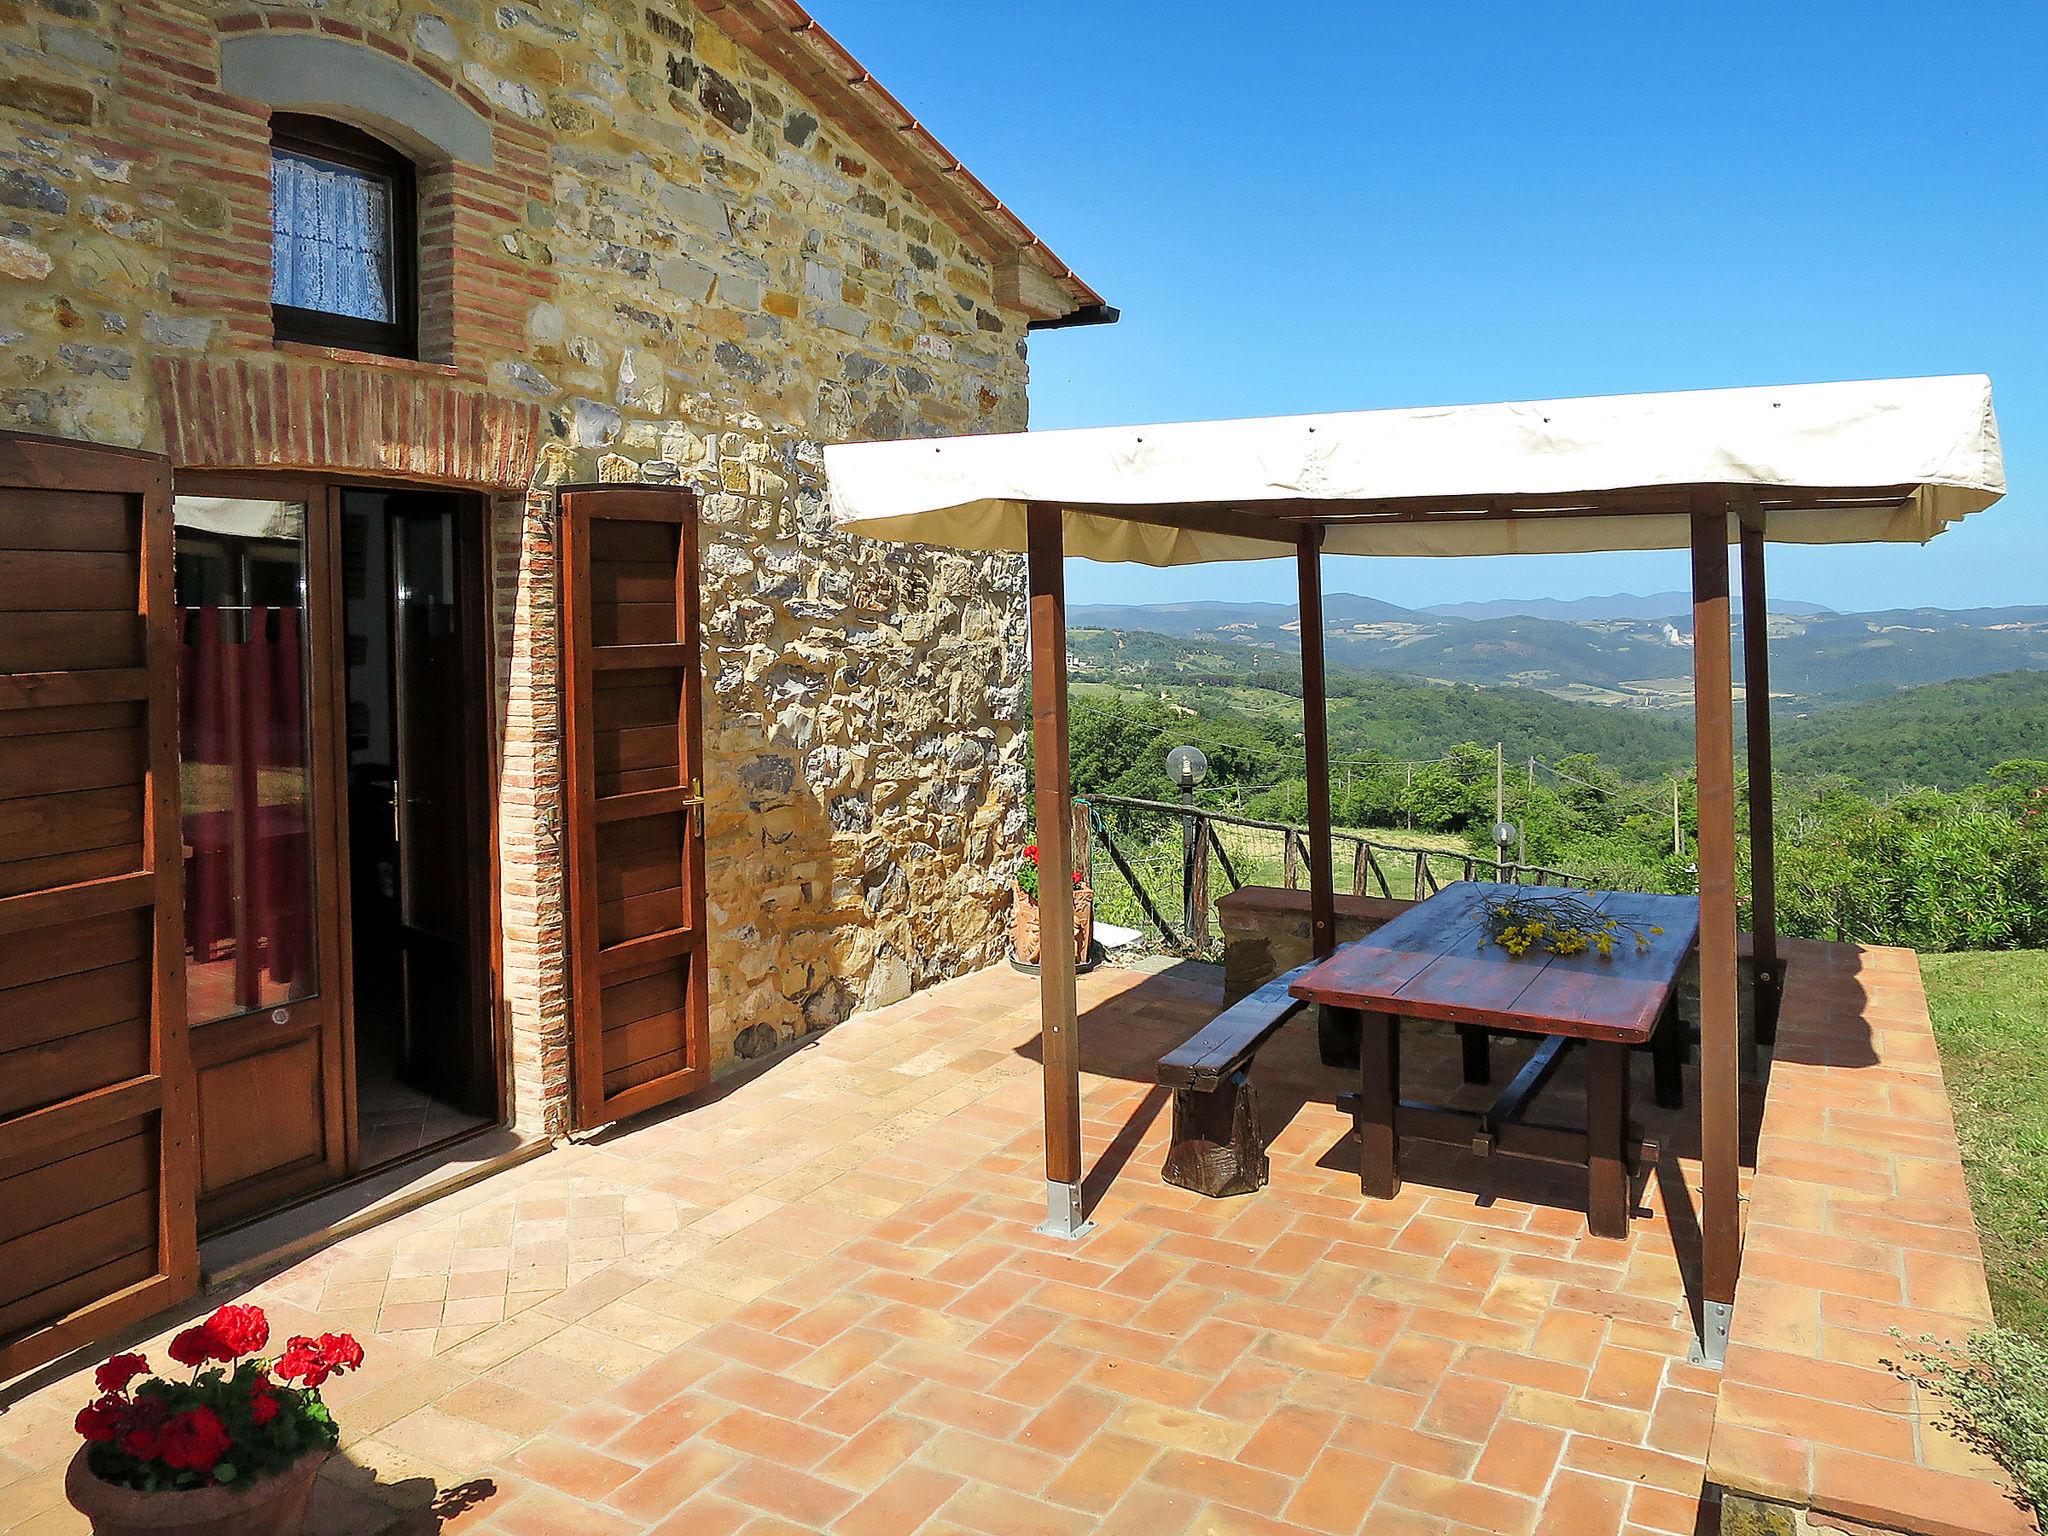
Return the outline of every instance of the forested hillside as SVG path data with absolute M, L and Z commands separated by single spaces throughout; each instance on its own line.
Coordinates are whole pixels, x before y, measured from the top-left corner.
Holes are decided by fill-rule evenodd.
M 1448 685 L 1332 665 L 1328 677 L 1332 755 L 1339 760 L 1374 753 L 1399 761 L 1434 760 L 1462 741 L 1507 742 L 1517 761 L 1591 753 L 1633 776 L 1652 777 L 1689 765 L 1693 742 L 1689 721 L 1659 713 L 1607 709 L 1561 701 L 1534 690 Z M 1118 792 L 1154 794 L 1167 787 L 1157 759 L 1190 728 L 1177 722 L 1200 718 L 1205 729 L 1223 728 L 1228 739 L 1256 740 L 1269 765 L 1284 758 L 1292 767 L 1246 781 L 1263 784 L 1301 772 L 1300 674 L 1296 658 L 1145 633 L 1076 630 L 1070 636 L 1070 669 L 1075 682 L 1101 686 L 1076 689 L 1085 709 L 1134 711 L 1162 737 L 1157 752 L 1147 755 L 1131 740 L 1127 780 L 1151 782 L 1151 789 L 1124 788 Z
M 1775 728 L 1775 753 L 1780 773 L 1798 775 L 1838 774 L 1871 789 L 1923 784 L 1953 790 L 1982 779 L 1999 763 L 2017 759 L 2048 760 L 2048 671 L 2018 671 L 1908 688 L 1887 696 L 1778 721 Z
M 2048 943 L 2048 672 L 2025 671 L 1928 685 L 1797 715 L 1780 702 L 1777 721 L 1778 897 L 1786 932 L 1940 950 Z M 1338 827 L 1457 836 L 1482 857 L 1493 856 L 1497 742 L 1506 744 L 1505 815 L 1526 837 L 1526 860 L 1608 888 L 1684 892 L 1694 888 L 1693 736 L 1689 716 L 1566 702 L 1529 689 L 1437 684 L 1334 666 L 1328 678 L 1333 816 Z M 1307 817 L 1299 671 L 1291 653 L 1140 632 L 1076 631 L 1072 638 L 1072 774 L 1077 791 L 1157 800 L 1176 793 L 1162 766 L 1168 749 L 1186 742 L 1204 749 L 1212 764 L 1199 803 L 1298 825 Z M 1125 822 L 1118 835 L 1144 858 L 1178 859 L 1178 828 Z

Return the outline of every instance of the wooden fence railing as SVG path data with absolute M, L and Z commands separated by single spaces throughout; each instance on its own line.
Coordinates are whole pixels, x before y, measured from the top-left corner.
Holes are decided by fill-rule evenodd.
M 1226 813 L 1180 803 L 1091 793 L 1075 799 L 1074 853 L 1077 867 L 1089 870 L 1094 853 L 1100 851 L 1128 886 L 1144 919 L 1171 948 L 1200 954 L 1211 948 L 1211 859 L 1232 892 L 1246 883 L 1217 829 L 1225 827 L 1278 836 L 1281 841 L 1281 876 L 1286 889 L 1303 888 L 1311 857 L 1307 827 Z M 1451 878 L 1552 885 L 1581 885 L 1585 882 L 1567 872 L 1454 850 L 1425 848 L 1382 841 L 1349 831 L 1332 830 L 1339 886 L 1344 885 L 1342 851 L 1350 849 L 1349 886 L 1351 893 L 1420 900 L 1441 888 L 1438 864 L 1457 871 Z M 1181 834 L 1178 929 L 1162 909 L 1164 893 L 1148 888 L 1112 823 L 1122 821 L 1126 840 L 1134 818 L 1178 820 Z

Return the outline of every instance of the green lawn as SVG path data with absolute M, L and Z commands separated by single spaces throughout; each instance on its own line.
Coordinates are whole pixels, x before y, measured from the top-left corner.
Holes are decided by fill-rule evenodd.
M 2048 1338 L 2048 951 L 1928 953 L 1921 961 L 1986 1262 L 1998 1322 Z

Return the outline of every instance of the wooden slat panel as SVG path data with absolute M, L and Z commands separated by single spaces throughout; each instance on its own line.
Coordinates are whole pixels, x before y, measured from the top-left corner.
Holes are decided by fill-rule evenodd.
M 0 610 L 39 611 L 52 609 L 136 611 L 140 595 L 136 560 L 130 551 L 23 550 L 0 547 Z
M 139 548 L 137 519 L 125 499 L 98 492 L 78 492 L 36 489 L 0 488 L 0 548 L 11 550 L 52 550 L 135 551 Z
M 648 813 L 603 824 L 598 829 L 596 839 L 599 867 L 608 865 L 628 855 L 661 849 L 671 855 L 677 868 L 681 868 L 683 841 L 688 831 L 684 814 Z
M 670 968 L 647 976 L 607 985 L 603 991 L 601 1009 L 602 1019 L 607 1033 L 638 1021 L 682 1009 L 686 1001 L 685 979 L 680 969 Z
M 90 1092 L 147 1075 L 151 1065 L 148 1020 L 135 1019 L 0 1053 L 0 1116 L 10 1116 L 52 1105 Z
M 680 704 L 680 689 L 678 680 L 620 674 L 599 679 L 593 692 L 593 728 L 601 731 L 660 725 L 673 733 Z
M 130 727 L 9 737 L 0 737 L 0 800 L 36 794 L 53 784 L 63 784 L 67 790 L 90 790 L 140 783 L 144 775 L 144 744 L 139 733 Z
M 177 829 L 176 652 L 172 623 L 169 469 L 159 457 L 0 432 L 0 1377 L 10 1376 L 190 1294 L 197 1279 L 192 1183 L 191 1082 L 179 971 L 182 866 Z
M 700 933 L 687 929 L 671 929 L 603 948 L 598 950 L 598 973 L 605 981 L 620 980 L 650 974 L 700 947 Z
M 677 621 L 673 604 L 627 603 L 593 604 L 591 612 L 591 631 L 593 643 L 601 646 L 673 644 L 677 636 Z
M 153 1243 L 46 1289 L 16 1299 L 13 1286 L 0 1290 L 0 1341 L 62 1319 L 101 1301 L 114 1299 L 126 1287 L 158 1277 L 159 1269 L 157 1249 Z M 70 1346 L 70 1337 L 61 1335 L 33 1349 L 20 1350 L 22 1364 L 35 1358 L 50 1359 Z M 10 1352 L 0 1349 L 0 1363 L 9 1362 Z M 163 1296 L 164 1305 L 178 1298 L 173 1292 Z M 109 1314 L 108 1327 L 120 1326 Z M 91 1328 L 91 1318 L 78 1320 Z
M 83 672 L 49 671 L 0 674 L 0 710 L 12 718 L 12 712 L 147 698 L 150 686 L 146 667 Z
M 150 1003 L 150 966 L 146 959 L 139 958 L 96 969 L 83 971 L 0 991 L 0 1052 L 21 1050 L 85 1031 L 146 1018 Z
M 626 792 L 611 796 L 594 797 L 592 809 L 596 824 L 601 825 L 635 820 L 672 813 L 687 813 L 696 805 L 696 799 L 686 785 L 666 788 Z
M 694 504 L 690 494 L 634 487 L 574 490 L 563 496 L 563 598 L 566 664 L 573 1054 L 578 1124 L 593 1125 L 671 1099 L 705 1081 L 708 1020 L 701 967 L 702 824 L 685 781 L 698 761 L 697 579 Z
M 677 549 L 677 536 L 674 528 L 657 524 L 628 522 L 612 518 L 592 521 L 589 533 L 590 558 L 593 570 L 599 564 L 654 562 L 667 562 L 672 571 Z
M 670 887 L 603 903 L 598 906 L 599 943 L 608 946 L 680 927 L 685 920 L 687 903 L 681 887 Z
M 607 1082 L 618 1071 L 655 1058 L 679 1055 L 686 1051 L 687 1008 L 679 1007 L 665 1013 L 654 1015 L 606 1030 L 604 1036 L 604 1060 Z
M 97 1128 L 160 1111 L 163 1099 L 161 1080 L 152 1076 L 126 1082 L 10 1119 L 0 1119 L 0 1170 L 11 1171 L 41 1164 L 53 1145 L 85 1136 Z
M 150 955 L 146 913 L 121 912 L 55 925 L 41 931 L 37 943 L 0 945 L 0 988 L 17 988 L 84 971 L 89 971 Z
M 157 1219 L 155 1190 L 151 1187 L 118 1200 L 73 1214 L 24 1236 L 0 1244 L 0 1273 L 7 1276 L 7 1294 L 39 1292 L 155 1244 Z
M 123 846 L 135 848 L 135 864 L 140 865 L 143 824 L 143 796 L 138 786 L 130 785 L 103 790 L 25 796 L 0 802 L 0 859 L 30 859 L 100 847 Z
M 87 882 L 132 872 L 136 869 L 139 854 L 133 846 L 118 846 L 0 864 L 0 898 L 51 886 Z
M 146 721 L 145 712 L 138 700 L 63 704 L 16 709 L 0 708 L 0 739 L 72 732 L 144 728 Z
M 686 1051 L 676 1050 L 663 1053 L 638 1062 L 607 1070 L 604 1077 L 605 1093 L 613 1096 L 668 1076 L 686 1072 L 690 1063 Z
M 146 871 L 128 875 L 108 877 L 78 884 L 36 890 L 0 898 L 0 936 L 16 934 L 75 919 L 157 906 L 158 875 Z
M 612 672 L 640 669 L 678 669 L 695 665 L 694 648 L 683 644 L 629 644 L 607 645 L 593 642 L 587 661 L 588 668 L 598 672 Z
M 595 786 L 599 793 L 609 798 L 676 788 L 677 770 L 675 764 L 663 767 L 636 769 L 596 775 Z
M 663 558 L 640 561 L 593 560 L 591 571 L 591 593 L 593 603 L 599 606 L 624 603 L 648 603 L 661 605 L 674 613 L 674 559 L 672 538 Z
M 598 728 L 594 736 L 594 765 L 600 773 L 664 766 L 674 767 L 679 758 L 675 727 L 672 720 L 666 724 L 614 729 Z
M 84 670 L 135 667 L 143 662 L 142 623 L 135 614 L 120 612 L 51 612 L 28 613 L 0 612 L 0 672 L 36 672 L 52 670 Z
M 680 834 L 671 831 L 664 841 L 651 846 L 608 855 L 598 862 L 597 891 L 601 903 L 615 903 L 630 897 L 681 886 L 682 846 Z M 642 823 L 627 823 L 623 826 L 638 826 Z
M 107 1204 L 151 1189 L 156 1179 L 156 1138 L 140 1127 L 123 1132 L 110 1128 L 55 1148 L 51 1161 L 0 1179 L 0 1243 L 43 1229 L 48 1223 L 48 1213 L 75 1204 Z

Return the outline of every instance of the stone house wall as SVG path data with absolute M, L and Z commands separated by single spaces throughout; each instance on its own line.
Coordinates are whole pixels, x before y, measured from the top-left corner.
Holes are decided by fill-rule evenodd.
M 461 482 L 493 491 L 503 985 L 517 1122 L 528 1131 L 562 1130 L 567 1088 L 552 485 L 593 480 L 683 483 L 702 492 L 706 779 L 714 1064 L 721 1067 L 998 956 L 1005 864 L 1025 838 L 1022 561 L 860 544 L 832 532 L 824 511 L 821 442 L 1025 427 L 1026 314 L 1001 300 L 995 262 L 767 63 L 686 4 L 345 0 L 0 0 L 0 427 L 170 452 L 176 467 L 355 469 Z M 236 86 L 280 57 L 348 62 L 313 74 L 419 93 L 441 120 L 487 136 L 488 165 L 420 151 L 422 360 L 381 362 L 273 341 L 269 311 L 268 111 Z

